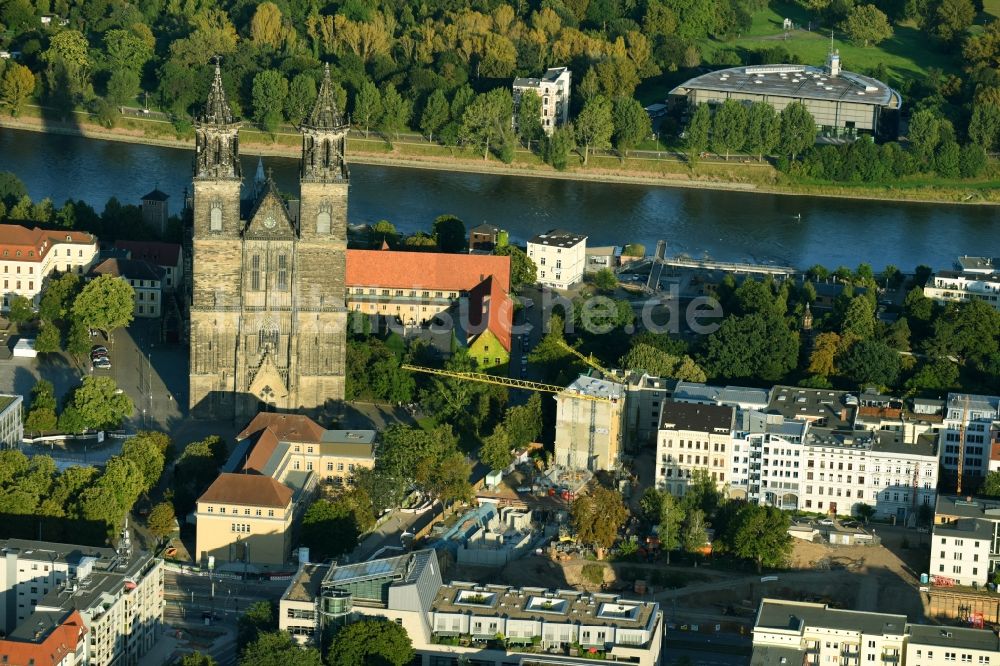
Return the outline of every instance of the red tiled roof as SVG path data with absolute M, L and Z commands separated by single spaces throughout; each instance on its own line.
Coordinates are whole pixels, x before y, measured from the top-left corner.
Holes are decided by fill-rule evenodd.
M 30 262 L 41 262 L 55 243 L 76 243 L 93 244 L 97 242 L 96 237 L 89 233 L 69 230 L 45 230 L 37 227 L 29 228 L 14 224 L 0 224 L 0 257 L 10 260 Z
M 79 612 L 74 610 L 57 626 L 38 642 L 6 639 L 0 639 L 0 658 L 3 664 L 11 666 L 55 666 L 64 660 L 67 654 L 76 651 L 79 642 L 88 631 Z
M 133 260 L 144 260 L 160 266 L 178 266 L 181 249 L 180 244 L 150 241 L 136 241 L 120 240 L 115 242 L 115 248 L 129 251 Z
M 236 439 L 242 440 L 265 429 L 270 429 L 279 440 L 285 441 L 308 442 L 317 442 L 321 441 L 324 429 L 307 416 L 295 414 L 285 414 L 269 412 L 261 412 L 256 415 Z
M 513 320 L 514 302 L 504 290 L 500 288 L 498 280 L 489 277 L 469 291 L 469 326 L 472 333 L 479 333 L 486 329 L 491 331 L 508 353 L 511 349 L 511 331 Z M 486 317 L 485 328 L 483 324 L 483 316 Z
M 249 474 L 221 473 L 197 501 L 204 502 L 280 508 L 287 508 L 293 496 L 293 490 L 268 476 Z
M 350 287 L 359 286 L 452 290 L 469 291 L 490 276 L 494 277 L 502 291 L 510 292 L 510 258 L 505 256 L 396 251 L 386 250 L 356 250 L 348 249 L 346 259 L 346 285 Z

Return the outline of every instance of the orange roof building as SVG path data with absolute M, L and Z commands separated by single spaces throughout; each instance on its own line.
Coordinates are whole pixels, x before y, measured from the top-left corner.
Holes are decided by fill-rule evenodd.
M 434 347 L 444 354 L 450 353 L 452 339 L 466 347 L 480 369 L 498 368 L 509 361 L 514 304 L 510 296 L 510 258 L 505 256 L 396 251 L 383 250 L 348 250 L 346 280 L 348 309 L 380 318 L 391 326 L 401 326 L 405 337 L 429 337 Z
M 72 272 L 82 275 L 88 272 L 97 261 L 98 253 L 97 237 L 87 232 L 63 230 L 46 230 L 36 227 L 31 228 L 14 224 L 0 224 L 0 278 L 2 285 L 2 310 L 7 311 L 14 296 L 23 296 L 31 300 L 36 306 L 45 281 L 53 272 Z
M 83 619 L 79 611 L 74 610 L 67 615 L 60 624 L 50 627 L 48 631 L 40 630 L 35 632 L 33 640 L 0 639 L 0 663 L 10 666 L 73 666 L 86 663 L 83 653 L 77 654 L 87 632 Z

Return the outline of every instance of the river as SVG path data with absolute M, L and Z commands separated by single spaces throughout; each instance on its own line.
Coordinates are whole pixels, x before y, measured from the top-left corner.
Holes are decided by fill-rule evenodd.
M 1000 211 L 997 207 L 869 201 L 635 185 L 361 165 L 352 165 L 349 216 L 352 225 L 388 219 L 403 233 L 427 229 L 438 214 L 455 214 L 470 226 L 486 222 L 508 230 L 514 240 L 522 242 L 533 235 L 557 226 L 588 235 L 590 246 L 639 242 L 651 253 L 658 238 L 667 240 L 668 253 L 737 261 L 767 262 L 804 267 L 819 263 L 832 267 L 870 262 L 877 270 L 890 262 L 908 271 L 919 264 L 948 269 L 960 254 L 1000 256 Z M 13 171 L 25 182 L 33 199 L 49 197 L 58 205 L 68 198 L 82 199 L 100 209 L 111 195 L 126 203 L 137 203 L 141 195 L 156 187 L 170 195 L 171 211 L 178 211 L 185 187 L 190 187 L 192 150 L 0 129 L 0 170 Z M 281 189 L 296 192 L 297 160 L 282 158 L 264 158 Z M 257 157 L 245 156 L 244 173 L 247 181 L 253 178 Z

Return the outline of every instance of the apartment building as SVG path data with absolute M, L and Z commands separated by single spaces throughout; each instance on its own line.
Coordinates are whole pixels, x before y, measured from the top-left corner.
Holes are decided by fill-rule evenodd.
M 975 300 L 983 301 L 996 309 L 1000 309 L 1000 272 L 995 272 L 987 275 L 952 271 L 939 271 L 933 275 L 923 289 L 924 295 L 942 305 L 951 302 L 969 302 Z
M 543 131 L 550 136 L 556 128 L 567 123 L 570 100 L 571 86 L 571 71 L 566 67 L 548 68 L 541 78 L 514 78 L 512 88 L 515 110 L 513 121 L 515 129 L 517 129 L 517 112 L 522 96 L 528 92 L 538 95 L 541 100 L 540 120 Z
M 509 361 L 514 304 L 510 296 L 510 257 L 503 256 L 418 252 L 401 252 L 384 250 L 347 250 L 346 296 L 348 310 L 368 314 L 379 323 L 389 322 L 401 328 L 404 336 L 412 337 L 428 331 L 444 335 L 443 343 L 437 346 L 450 353 L 453 341 L 466 348 L 481 370 L 505 367 Z
M 165 276 L 163 269 L 146 261 L 129 259 L 109 258 L 97 265 L 92 272 L 94 276 L 107 275 L 124 280 L 133 288 L 135 306 L 134 315 L 139 318 L 158 318 L 162 315 L 163 287 Z
M 946 402 L 944 418 L 940 433 L 940 458 L 942 469 L 953 478 L 958 474 L 959 451 L 964 450 L 962 474 L 964 478 L 985 477 L 990 467 L 992 431 L 1000 424 L 1000 397 L 958 393 L 949 393 Z
M 0 279 L 3 285 L 1 310 L 5 312 L 9 309 L 11 299 L 16 296 L 23 296 L 31 300 L 36 307 L 46 279 L 54 272 L 73 272 L 83 276 L 96 263 L 98 254 L 98 242 L 95 236 L 85 232 L 31 228 L 13 224 L 0 224 Z
M 87 664 L 94 666 L 117 664 L 137 666 L 156 641 L 162 621 L 163 576 L 162 561 L 145 552 L 132 550 L 125 534 L 118 549 L 11 539 L 2 542 L 3 561 L 0 565 L 0 614 L 8 642 L 20 644 L 15 646 L 0 642 L 0 661 L 4 654 L 27 654 L 49 644 L 47 637 L 58 633 L 64 640 L 52 654 L 61 654 L 64 661 L 46 659 L 35 663 Z M 30 663 L 9 660 L 5 663 Z
M 73 611 L 62 618 L 53 618 L 55 622 L 39 627 L 20 627 L 6 637 L 0 640 L 0 663 L 11 664 L 50 664 L 54 666 L 81 666 L 87 663 L 86 628 L 79 612 Z
M 722 491 L 728 488 L 728 470 L 731 452 L 732 434 L 735 423 L 735 410 L 728 406 L 682 403 L 670 401 L 662 406 L 655 461 L 656 469 L 655 478 L 657 487 L 665 489 L 675 495 L 683 495 L 693 473 L 698 470 L 706 471 Z
M 779 385 L 772 388 L 769 402 L 766 408 L 766 413 L 779 414 L 788 420 L 796 420 L 806 422 L 812 425 L 834 429 L 852 429 L 858 402 L 857 397 L 848 392 L 824 389 L 814 389 Z
M 662 616 L 658 603 L 626 599 L 612 594 L 589 594 L 578 591 L 496 585 L 481 586 L 462 582 L 444 583 L 434 550 L 422 550 L 411 553 L 357 564 L 303 567 L 281 599 L 278 615 L 286 628 L 302 638 L 318 636 L 324 628 L 372 616 L 396 621 L 408 631 L 420 666 L 444 666 L 466 661 L 482 666 L 502 666 L 508 664 L 555 663 L 571 666 L 591 663 L 596 658 L 652 666 L 660 664 Z
M 326 430 L 307 417 L 302 415 L 261 412 L 237 436 L 237 444 L 221 474 L 197 501 L 196 516 L 196 550 L 201 560 L 211 557 L 219 564 L 242 563 L 246 566 L 280 566 L 289 561 L 293 526 L 314 494 L 319 482 L 336 486 L 349 485 L 358 469 L 374 467 L 375 432 L 368 430 Z
M 904 615 L 836 609 L 819 603 L 764 599 L 760 604 L 754 626 L 751 666 L 815 666 L 831 663 L 847 666 L 862 666 L 866 664 L 893 664 L 903 666 L 950 666 L 957 663 L 989 665 L 991 657 L 996 662 L 1000 648 L 996 634 L 988 630 L 935 626 L 910 623 Z
M 661 407 L 672 395 L 677 380 L 658 377 L 647 374 L 629 373 L 626 379 L 626 448 L 635 449 L 646 446 L 655 446 L 659 427 Z
M 557 407 L 556 418 L 556 435 L 554 450 L 556 464 L 571 469 L 585 469 L 593 471 L 614 469 L 618 466 L 622 449 L 625 427 L 625 387 L 622 383 L 581 375 L 563 391 L 555 395 Z
M 730 466 L 729 493 L 731 497 L 789 510 L 799 509 L 802 492 L 800 482 L 804 478 L 805 452 L 803 441 L 807 426 L 805 422 L 786 419 L 779 414 L 767 414 L 762 411 L 739 409 L 736 413 L 732 438 Z
M 535 236 L 527 242 L 527 253 L 537 267 L 537 284 L 557 289 L 566 289 L 582 281 L 586 265 L 586 253 L 587 237 L 559 229 L 554 229 Z
M 900 433 L 903 442 L 907 444 L 915 443 L 920 435 L 927 433 L 937 434 L 941 430 L 944 419 L 944 401 L 914 398 L 899 398 L 883 395 L 868 389 L 861 393 L 855 416 L 855 428 L 876 431 L 891 431 Z
M 20 447 L 24 436 L 22 407 L 23 403 L 23 396 L 14 394 L 0 394 L 0 448 L 13 448 Z
M 977 498 L 942 495 L 937 500 L 931 543 L 930 575 L 950 579 L 962 585 L 985 585 L 1000 566 L 1000 498 Z

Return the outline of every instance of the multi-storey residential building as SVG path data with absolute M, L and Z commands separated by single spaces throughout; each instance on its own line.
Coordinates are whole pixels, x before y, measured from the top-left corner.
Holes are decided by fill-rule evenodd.
M 733 407 L 687 403 L 680 403 L 669 401 L 662 406 L 655 461 L 655 484 L 675 495 L 683 495 L 693 472 L 700 470 L 706 471 L 721 489 L 726 489 L 735 415 Z
M 618 382 L 582 375 L 563 391 L 555 395 L 557 406 L 556 420 L 555 463 L 570 469 L 607 470 L 617 468 L 622 448 L 625 426 L 625 386 Z
M 137 666 L 156 641 L 162 620 L 163 577 L 162 561 L 145 552 L 130 550 L 126 536 L 120 549 L 102 548 L 11 539 L 3 542 L 4 561 L 0 568 L 0 615 L 9 641 L 29 642 L 41 640 L 47 630 L 61 626 L 73 627 L 71 633 L 79 640 L 85 630 L 86 640 L 83 652 L 66 644 L 63 655 L 66 664 L 85 663 L 91 666 L 118 665 Z M 57 660 L 36 663 L 61 663 Z
M 940 304 L 945 304 L 949 302 L 968 302 L 974 300 L 981 300 L 996 309 L 1000 309 L 1000 271 L 987 274 L 952 271 L 940 271 L 935 273 L 923 288 L 924 296 L 931 299 Z
M 356 470 L 374 467 L 375 432 L 368 430 L 326 430 L 304 415 L 261 412 L 237 437 L 237 444 L 221 474 L 198 500 L 196 512 L 198 557 L 204 559 L 211 555 L 219 563 L 243 562 L 247 564 L 280 565 L 290 560 L 291 529 L 320 482 L 339 486 L 351 483 Z
M 949 393 L 941 433 L 940 458 L 942 469 L 953 478 L 958 474 L 959 452 L 964 451 L 962 471 L 963 478 L 972 478 L 985 476 L 989 469 L 991 446 L 991 434 L 994 424 L 1000 422 L 1000 397 L 954 393 Z
M 446 253 L 400 252 L 387 250 L 347 250 L 347 307 L 351 310 L 392 322 L 402 328 L 404 335 L 416 334 L 428 328 L 446 333 L 460 345 L 465 346 L 480 369 L 501 368 L 509 362 L 514 305 L 510 295 L 510 258 L 505 256 L 469 255 Z
M 52 617 L 53 623 L 46 623 L 40 627 L 19 627 L 7 637 L 0 640 L 0 663 L 11 664 L 26 664 L 61 666 L 81 666 L 87 663 L 87 646 L 86 637 L 87 631 L 79 612 L 73 611 L 62 618 Z
M 586 264 L 586 251 L 587 237 L 557 228 L 531 238 L 527 244 L 527 253 L 537 267 L 537 282 L 542 285 L 558 289 L 566 289 L 582 280 Z
M 159 267 L 164 271 L 163 290 L 167 292 L 175 292 L 184 280 L 184 263 L 183 250 L 181 244 L 152 241 L 139 241 L 117 240 L 114 248 L 126 251 L 129 259 L 144 261 Z
M 835 609 L 819 603 L 764 599 L 759 608 L 753 631 L 753 651 L 750 666 L 818 666 L 829 663 L 851 666 L 863 666 L 867 664 L 891 664 L 901 666 L 950 666 L 957 663 L 987 665 L 998 658 L 1000 646 L 996 633 L 988 630 L 934 626 L 909 623 L 904 615 Z
M 1000 567 L 1000 499 L 990 498 L 975 498 L 945 495 L 940 495 L 937 501 L 931 545 L 930 575 L 954 580 L 963 585 L 984 585 Z
M 0 448 L 15 448 L 20 446 L 24 436 L 22 413 L 23 397 L 20 395 L 0 394 Z
M 923 399 L 906 399 L 883 395 L 867 390 L 860 395 L 854 423 L 856 429 L 864 429 L 874 431 L 891 431 L 900 433 L 903 443 L 910 444 L 916 442 L 919 436 L 925 433 L 938 433 L 943 423 L 943 402 Z
M 29 228 L 12 224 L 1 224 L 0 229 L 0 279 L 2 283 L 2 311 L 7 312 L 13 296 L 24 296 L 37 305 L 45 281 L 53 272 L 85 274 L 96 262 L 98 254 L 97 237 L 85 232 Z
M 532 93 L 538 95 L 541 101 L 540 119 L 542 128 L 546 135 L 551 135 L 557 127 L 567 123 L 571 89 L 571 72 L 567 67 L 548 68 L 541 78 L 515 78 L 512 85 L 515 110 L 513 121 L 517 129 L 517 112 L 522 96 L 526 93 Z
M 648 374 L 630 373 L 626 379 L 626 447 L 635 448 L 655 445 L 659 426 L 661 406 L 672 394 L 673 388 L 678 382 L 672 379 L 652 376 Z
M 295 635 L 318 636 L 323 629 L 367 617 L 379 617 L 395 621 L 407 630 L 420 666 L 443 666 L 467 660 L 481 666 L 540 663 L 571 666 L 591 663 L 595 657 L 647 666 L 660 664 L 662 615 L 657 603 L 627 599 L 611 594 L 589 594 L 578 591 L 496 585 L 479 586 L 469 583 L 444 584 L 434 550 L 423 550 L 404 555 L 345 566 L 303 567 L 280 602 L 279 618 Z M 321 582 L 315 582 L 325 568 Z
M 761 411 L 741 409 L 737 411 L 732 438 L 729 491 L 731 497 L 790 510 L 799 508 L 801 495 L 800 480 L 804 478 L 804 454 L 803 439 L 808 424 L 794 420 L 787 420 L 779 414 L 767 414 Z
M 164 270 L 155 265 L 142 260 L 110 258 L 97 265 L 93 270 L 94 276 L 107 275 L 122 279 L 133 287 L 135 306 L 135 316 L 141 318 L 159 318 L 162 313 Z
M 673 391 L 672 400 L 676 402 L 699 404 L 728 406 L 744 410 L 763 410 L 768 406 L 770 393 L 767 389 L 733 386 L 718 387 L 696 382 L 678 381 Z
M 770 401 L 766 409 L 768 413 L 782 415 L 785 419 L 803 421 L 821 427 L 841 429 L 853 429 L 854 417 L 857 406 L 857 398 L 848 392 L 823 389 L 813 389 L 779 385 L 772 388 Z

